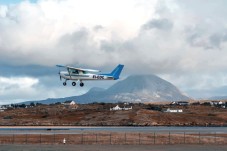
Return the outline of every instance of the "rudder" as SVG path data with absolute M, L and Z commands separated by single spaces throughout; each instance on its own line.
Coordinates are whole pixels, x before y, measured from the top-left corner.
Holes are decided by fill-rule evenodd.
M 114 81 L 115 80 L 119 79 L 119 77 L 124 66 L 124 65 L 119 64 L 110 74 L 110 75 L 114 77 Z

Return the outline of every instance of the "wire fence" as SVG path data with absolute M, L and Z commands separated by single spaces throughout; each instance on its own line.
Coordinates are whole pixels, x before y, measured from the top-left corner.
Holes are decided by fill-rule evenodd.
M 0 134 L 0 144 L 110 144 L 114 145 L 114 144 L 118 145 L 122 144 L 123 145 L 145 145 L 166 144 L 227 144 L 227 133 L 208 133 L 196 132 L 198 133 L 192 132 L 164 132 L 142 133 L 113 133 L 93 133 L 71 134 Z

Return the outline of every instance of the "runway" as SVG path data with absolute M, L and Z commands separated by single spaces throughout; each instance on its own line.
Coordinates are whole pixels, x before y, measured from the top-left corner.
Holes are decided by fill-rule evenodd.
M 107 126 L 101 127 L 84 127 L 64 126 L 17 126 L 13 127 L 12 126 L 8 127 L 0 127 L 0 134 L 77 134 L 86 133 L 113 132 L 123 132 L 121 133 L 128 132 L 148 133 L 151 132 L 185 132 L 194 133 L 192 132 L 199 133 L 197 132 L 206 133 L 226 133 L 227 135 L 227 127 L 168 127 L 164 126 L 156 127 L 105 127 Z

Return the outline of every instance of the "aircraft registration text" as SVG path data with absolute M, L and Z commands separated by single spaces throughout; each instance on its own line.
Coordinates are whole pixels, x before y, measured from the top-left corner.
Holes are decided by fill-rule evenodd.
M 104 79 L 104 76 L 93 75 L 93 79 Z

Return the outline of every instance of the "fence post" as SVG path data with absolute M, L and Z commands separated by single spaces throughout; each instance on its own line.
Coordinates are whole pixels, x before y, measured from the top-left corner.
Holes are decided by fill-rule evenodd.
M 170 137 L 170 131 L 169 134 L 169 144 L 171 144 Z
M 81 135 L 81 144 L 83 144 L 83 132 Z
M 14 144 L 15 137 L 13 133 L 13 137 L 12 144 Z
M 125 131 L 125 145 L 127 141 L 126 133 Z
M 139 135 L 139 146 L 141 144 L 140 139 L 140 132 Z
M 215 145 L 217 143 L 216 140 L 216 136 L 217 136 L 215 131 Z
M 184 133 L 184 145 L 186 143 L 185 132 Z
M 54 140 L 53 144 L 55 144 L 55 132 L 54 135 Z
M 29 134 L 26 134 L 26 145 L 27 143 L 27 135 Z
M 200 131 L 199 133 L 199 145 L 200 143 Z
M 111 144 L 111 132 L 110 134 L 110 146 Z
M 96 132 L 96 145 L 98 142 L 97 134 L 98 135 Z
M 42 143 L 41 138 L 41 133 L 40 136 L 40 145 Z
M 154 134 L 154 145 L 156 143 L 155 139 L 156 139 L 155 135 L 155 131 Z

